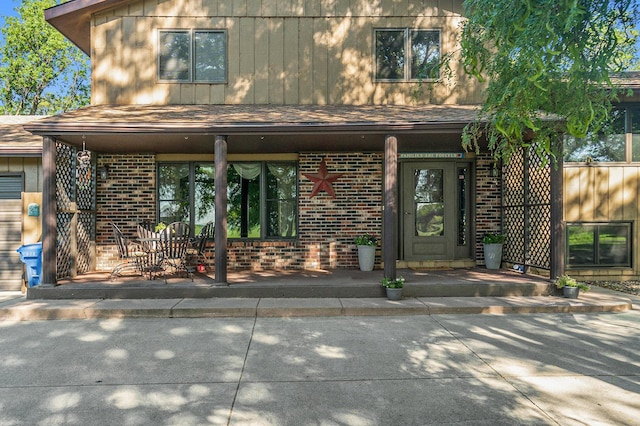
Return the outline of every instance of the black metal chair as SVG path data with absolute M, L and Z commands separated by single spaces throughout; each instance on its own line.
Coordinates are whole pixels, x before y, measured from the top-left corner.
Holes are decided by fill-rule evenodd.
M 209 241 L 214 241 L 215 235 L 215 226 L 214 222 L 207 222 L 201 229 L 199 233 L 192 241 L 190 252 L 191 255 L 195 257 L 198 261 L 202 261 L 207 264 L 205 253 L 206 248 Z
M 193 282 L 193 273 L 187 266 L 186 257 L 189 246 L 191 242 L 191 229 L 188 224 L 180 222 L 173 222 L 166 227 L 163 231 L 159 232 L 159 238 L 161 254 L 161 258 L 160 262 L 164 273 L 165 283 L 167 279 L 167 269 L 171 269 L 175 271 L 184 271 Z
M 113 268 L 110 275 L 110 281 L 114 280 L 125 272 L 130 270 L 137 271 L 141 276 L 143 273 L 143 265 L 146 254 L 142 247 L 138 244 L 126 238 L 116 224 L 112 222 L 111 225 L 119 256 L 122 262 Z
M 138 239 L 143 250 L 146 256 L 142 265 L 143 271 L 149 273 L 149 279 L 154 279 L 154 273 L 162 271 L 162 253 L 160 245 L 160 233 L 154 231 L 152 226 L 142 224 L 138 224 L 137 227 Z

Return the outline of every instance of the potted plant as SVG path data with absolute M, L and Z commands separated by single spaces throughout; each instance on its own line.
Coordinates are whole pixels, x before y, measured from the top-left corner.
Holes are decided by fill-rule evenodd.
M 389 277 L 385 277 L 381 280 L 381 284 L 385 289 L 388 300 L 401 300 L 402 296 L 402 291 L 404 284 L 405 279 L 402 277 L 400 277 L 393 279 Z
M 590 290 L 590 286 L 584 283 L 580 282 L 573 278 L 565 274 L 557 278 L 555 284 L 558 289 L 563 289 L 563 293 L 564 297 L 574 299 L 578 298 L 580 290 L 582 290 L 586 292 Z
M 485 264 L 487 269 L 500 269 L 502 256 L 503 245 L 506 239 L 505 235 L 498 233 L 488 233 L 483 238 L 483 243 Z
M 360 269 L 362 271 L 372 271 L 374 267 L 375 259 L 375 251 L 377 244 L 377 239 L 370 234 L 367 234 L 356 237 L 355 242 L 358 249 L 358 257 Z

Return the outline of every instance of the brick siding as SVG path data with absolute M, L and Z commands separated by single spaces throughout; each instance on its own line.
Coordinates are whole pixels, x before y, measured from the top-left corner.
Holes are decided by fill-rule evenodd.
M 108 177 L 106 181 L 102 180 L 98 173 L 96 189 L 96 270 L 109 270 L 119 262 L 118 254 L 110 224 L 112 221 L 120 228 L 124 235 L 132 237 L 136 234 L 136 225 L 144 220 L 155 221 L 156 193 L 156 168 L 155 155 L 135 154 L 137 155 L 99 155 L 97 162 L 98 171 L 103 166 L 108 166 Z
M 299 206 L 298 239 L 293 241 L 228 241 L 228 268 L 233 269 L 291 269 L 314 268 L 354 268 L 358 266 L 357 251 L 353 241 L 358 234 L 369 233 L 381 238 L 382 216 L 382 153 L 301 153 L 299 157 Z M 118 261 L 117 251 L 113 240 L 110 222 L 114 221 L 126 235 L 133 237 L 136 232 L 136 224 L 144 220 L 154 221 L 156 200 L 155 159 L 154 155 L 101 155 L 97 166 L 108 165 L 110 174 L 106 183 L 98 178 L 97 191 L 96 239 L 97 245 L 97 270 L 110 270 Z M 302 173 L 317 173 L 322 158 L 326 162 L 329 173 L 343 174 L 333 185 L 335 198 L 323 191 L 310 198 L 314 183 Z M 213 264 L 213 249 L 206 253 L 207 261 Z M 380 247 L 375 261 L 380 262 Z
M 360 234 L 369 233 L 381 239 L 382 225 L 382 175 L 383 153 L 299 153 L 298 239 L 290 241 L 228 241 L 228 268 L 233 269 L 313 269 L 358 268 L 357 251 L 353 241 Z M 96 218 L 97 270 L 109 270 L 119 261 L 113 239 L 110 222 L 116 223 L 125 235 L 133 237 L 136 232 L 136 224 L 143 221 L 155 221 L 156 191 L 156 164 L 154 155 L 100 155 L 97 168 L 107 164 L 110 176 L 106 182 L 98 178 L 97 187 Z M 475 223 L 476 231 L 475 255 L 479 264 L 483 264 L 482 236 L 487 232 L 501 232 L 501 193 L 500 178 L 491 176 L 493 164 L 490 154 L 479 154 L 476 163 Z M 303 173 L 317 173 L 320 163 L 324 158 L 329 173 L 343 174 L 334 184 L 335 199 L 325 192 L 320 192 L 312 198 L 313 181 L 305 177 Z M 376 250 L 376 268 L 381 266 L 381 245 Z M 206 255 L 209 264 L 213 265 L 213 248 Z
M 476 159 L 476 190 L 475 195 L 476 213 L 475 218 L 476 234 L 475 257 L 478 264 L 484 264 L 484 257 L 482 239 L 485 234 L 490 233 L 498 233 L 502 232 L 501 212 L 502 196 L 501 177 L 501 170 L 497 169 L 497 176 L 492 176 L 494 165 L 492 157 L 490 153 L 480 153 Z

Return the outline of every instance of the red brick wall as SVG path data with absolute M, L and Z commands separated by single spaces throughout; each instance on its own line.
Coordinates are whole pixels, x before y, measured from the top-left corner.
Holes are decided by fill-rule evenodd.
M 494 168 L 491 154 L 487 153 L 481 153 L 477 156 L 476 165 L 476 191 L 475 195 L 476 211 L 476 239 L 475 254 L 478 264 L 484 264 L 484 259 L 482 239 L 485 234 L 492 233 L 502 232 L 501 217 L 501 206 L 502 200 L 501 193 L 501 169 L 496 170 L 497 176 L 492 176 L 492 172 Z
M 353 241 L 357 235 L 369 233 L 381 239 L 382 225 L 382 153 L 300 153 L 299 158 L 299 218 L 298 239 L 294 241 L 229 241 L 227 266 L 231 269 L 249 269 L 354 268 L 358 266 L 357 251 Z M 98 167 L 109 166 L 109 179 L 105 182 L 98 177 L 97 190 L 97 270 L 110 270 L 118 261 L 109 222 L 114 221 L 126 235 L 135 236 L 136 224 L 144 220 L 154 221 L 156 200 L 155 159 L 154 155 L 101 155 L 98 160 Z M 487 232 L 501 232 L 501 193 L 500 178 L 491 176 L 493 164 L 490 154 L 479 154 L 476 164 L 476 221 L 476 238 L 475 255 L 479 264 L 483 264 L 482 237 Z M 303 173 L 317 173 L 320 163 L 324 158 L 329 172 L 343 175 L 333 184 L 335 199 L 324 191 L 310 198 L 314 183 Z M 378 245 L 375 262 L 378 267 L 381 261 L 381 251 Z M 210 263 L 214 253 L 209 253 Z
M 263 242 L 259 241 L 239 242 L 230 242 L 228 250 L 228 265 L 230 269 L 284 269 L 319 268 L 323 269 L 338 268 L 354 268 L 358 266 L 357 253 L 353 240 L 360 233 L 370 233 L 380 238 L 382 222 L 381 211 L 382 195 L 382 153 L 300 153 L 299 158 L 299 206 L 298 237 L 296 241 Z M 314 183 L 303 174 L 308 173 L 317 173 L 322 158 L 326 162 L 328 173 L 343 175 L 332 184 L 335 194 L 335 199 L 323 191 L 310 198 Z M 381 259 L 378 252 L 377 263 Z
M 382 216 L 382 153 L 301 153 L 299 157 L 299 218 L 298 239 L 294 241 L 230 241 L 228 245 L 228 265 L 229 269 L 322 268 L 354 268 L 358 266 L 357 253 L 353 240 L 358 234 L 369 233 L 381 238 Z M 155 220 L 156 185 L 155 178 L 155 157 L 151 155 L 102 155 L 98 161 L 98 168 L 105 164 L 109 166 L 109 178 L 105 183 L 98 178 L 97 195 L 97 270 L 110 270 L 118 261 L 109 223 L 113 220 L 127 236 L 135 236 L 137 222 L 144 220 Z M 343 175 L 333 184 L 335 199 L 324 191 L 310 198 L 314 183 L 302 173 L 317 173 L 321 159 L 326 161 L 328 172 Z M 380 263 L 380 247 L 375 262 Z M 214 253 L 208 253 L 211 262 Z
M 99 155 L 97 163 L 98 171 L 103 166 L 108 166 L 108 177 L 106 181 L 102 180 L 99 173 L 97 177 L 96 198 L 96 224 L 97 270 L 110 270 L 118 261 L 118 256 L 112 234 L 110 223 L 113 222 L 120 228 L 124 235 L 132 237 L 136 235 L 136 225 L 144 220 L 155 221 L 156 191 L 156 183 L 155 178 L 156 164 L 154 155 L 135 154 L 137 155 Z

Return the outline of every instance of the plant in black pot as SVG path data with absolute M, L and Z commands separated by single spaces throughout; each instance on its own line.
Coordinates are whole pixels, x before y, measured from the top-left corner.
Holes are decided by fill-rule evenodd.
M 366 235 L 361 235 L 355 238 L 355 243 L 358 249 L 358 255 L 360 270 L 365 271 L 372 271 L 374 267 L 375 261 L 375 251 L 377 244 L 378 240 L 373 236 L 369 234 L 364 234 Z
M 483 243 L 485 264 L 488 269 L 500 269 L 502 257 L 502 253 L 503 245 L 506 239 L 505 235 L 498 233 L 488 233 L 483 238 Z
M 563 289 L 563 293 L 564 297 L 573 299 L 578 298 L 580 290 L 586 292 L 590 290 L 590 286 L 584 283 L 580 282 L 573 278 L 565 274 L 557 278 L 555 282 L 557 289 Z
M 385 289 L 388 300 L 401 300 L 402 296 L 402 291 L 404 284 L 405 280 L 402 276 L 394 279 L 389 277 L 385 277 L 381 280 L 381 284 Z

